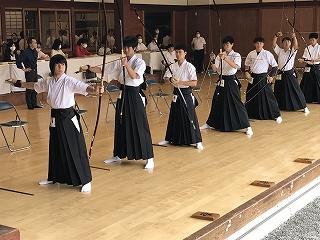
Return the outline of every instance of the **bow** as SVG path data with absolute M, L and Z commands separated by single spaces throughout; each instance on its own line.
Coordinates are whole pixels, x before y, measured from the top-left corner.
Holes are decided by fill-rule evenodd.
M 292 52 L 292 48 L 293 50 L 292 45 L 289 52 L 289 55 L 284 65 L 280 70 L 281 71 L 283 71 L 293 56 L 294 54 L 297 50 L 296 48 L 293 53 Z M 292 29 L 294 33 L 295 30 L 296 14 L 296 1 L 294 0 L 294 9 L 293 24 Z M 294 37 L 293 37 L 291 41 L 291 45 L 293 43 Z M 292 53 L 292 55 L 290 54 Z
M 97 131 L 100 115 L 101 109 L 102 93 L 99 94 L 98 107 L 96 119 L 94 130 L 91 141 L 89 152 L 89 160 L 91 159 L 93 146 Z M 103 60 L 102 66 L 101 81 L 101 85 L 103 88 L 103 82 L 105 71 L 106 59 L 107 47 L 107 37 L 105 40 L 105 44 Z M 105 25 L 106 35 L 107 33 L 107 19 L 106 8 L 104 2 L 104 0 L 101 1 L 101 2 L 103 6 L 105 21 Z
M 215 1 L 216 0 L 212 0 L 213 4 L 215 8 L 218 19 L 219 35 L 219 41 L 220 49 L 220 53 L 222 53 L 222 47 L 223 49 L 222 42 L 222 29 L 220 13 L 217 5 Z M 218 83 L 219 82 L 222 80 L 222 59 L 220 56 L 220 71 Z
M 123 42 L 124 38 L 123 23 L 122 19 L 119 5 L 118 0 L 115 0 L 116 5 L 117 7 L 119 18 L 120 33 L 121 51 L 121 57 L 124 57 L 124 47 Z M 123 111 L 125 99 L 126 86 L 125 73 L 125 66 L 123 65 L 122 64 L 123 82 L 123 92 L 121 95 L 121 105 L 120 116 L 121 120 L 123 116 Z
M 191 117 L 187 106 L 187 103 L 182 93 L 180 88 L 178 87 L 176 87 L 178 90 L 182 100 L 183 100 L 184 105 L 183 109 L 185 109 L 186 114 L 190 123 L 194 130 L 196 130 L 196 128 L 194 122 Z M 165 56 L 164 55 L 163 51 L 161 49 L 160 45 L 158 41 L 155 42 L 158 48 L 165 63 L 168 68 L 169 72 L 170 72 L 172 77 L 173 77 L 173 73 L 170 67 L 170 65 L 167 60 Z M 152 38 L 152 35 L 150 31 L 146 28 L 144 23 L 142 21 L 138 13 L 137 12 L 136 8 L 134 8 L 135 13 L 139 21 L 142 25 L 143 27 L 146 31 L 148 35 Z

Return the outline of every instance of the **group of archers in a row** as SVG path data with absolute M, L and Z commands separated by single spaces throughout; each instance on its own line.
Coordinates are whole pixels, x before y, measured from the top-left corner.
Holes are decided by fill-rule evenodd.
M 233 131 L 244 129 L 246 134 L 250 136 L 254 133 L 250 127 L 249 118 L 260 119 L 271 119 L 280 124 L 282 120 L 279 110 L 293 111 L 300 110 L 309 113 L 306 103 L 320 102 L 320 47 L 317 43 L 318 34 L 312 32 L 309 36 L 310 45 L 306 47 L 303 56 L 303 60 L 306 64 L 303 78 L 300 87 L 293 68 L 298 46 L 296 36 L 292 33 L 292 38 L 284 37 L 282 41 L 282 48 L 277 45 L 277 40 L 283 33 L 278 33 L 274 36 L 273 43 L 274 52 L 278 55 L 278 64 L 271 52 L 263 49 L 264 41 L 263 37 L 257 37 L 254 41 L 255 49 L 249 53 L 245 61 L 246 70 L 245 75 L 249 83 L 246 92 L 246 100 L 245 104 L 240 100 L 240 83 L 235 74 L 241 66 L 241 55 L 233 50 L 234 40 L 230 35 L 223 39 L 223 50 L 216 57 L 212 59 L 211 66 L 220 76 L 214 95 L 208 121 L 200 128 L 197 118 L 195 108 L 197 101 L 192 93 L 192 89 L 197 83 L 197 77 L 195 67 L 186 60 L 186 47 L 178 44 L 175 49 L 177 61 L 169 66 L 164 76 L 164 80 L 168 80 L 174 85 L 173 96 L 165 139 L 158 144 L 191 145 L 199 150 L 203 149 L 201 134 L 199 129 L 211 128 L 221 131 Z M 73 107 L 75 103 L 74 94 L 102 93 L 104 89 L 99 86 L 92 86 L 66 75 L 67 61 L 63 55 L 56 55 L 50 59 L 51 78 L 42 79 L 35 83 L 29 82 L 25 83 L 13 80 L 10 83 L 18 87 L 31 88 L 38 92 L 48 92 L 47 102 L 51 107 L 50 139 L 49 146 L 49 167 L 47 179 L 38 183 L 42 185 L 57 183 L 63 183 L 76 186 L 82 186 L 81 192 L 90 192 L 92 178 L 83 134 L 79 120 L 79 116 Z M 126 37 L 123 43 L 125 57 L 118 61 L 105 65 L 105 73 L 116 73 L 122 90 L 117 100 L 116 109 L 113 158 L 104 162 L 120 161 L 125 158 L 129 160 L 146 160 L 145 169 L 154 169 L 154 156 L 151 136 L 145 108 L 146 104 L 146 98 L 141 88 L 144 81 L 143 76 L 147 66 L 143 60 L 135 55 L 135 49 L 139 43 L 136 37 Z M 102 72 L 102 68 L 89 66 L 89 70 L 98 73 Z M 270 85 L 275 80 L 274 93 Z

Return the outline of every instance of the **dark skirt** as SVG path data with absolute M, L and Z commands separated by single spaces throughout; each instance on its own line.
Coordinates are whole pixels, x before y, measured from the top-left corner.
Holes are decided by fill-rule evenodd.
M 300 110 L 305 108 L 306 107 L 306 103 L 305 98 L 302 91 L 301 90 L 293 69 L 291 69 L 291 70 L 280 73 L 281 75 L 281 80 L 276 80 L 274 88 L 274 93 L 278 103 L 278 105 L 281 110 L 292 111 Z
M 233 131 L 246 128 L 250 126 L 247 112 L 245 107 L 241 100 L 239 88 L 235 75 L 230 76 L 222 76 L 224 82 L 224 86 L 217 86 L 212 100 L 212 104 L 210 113 L 207 122 L 206 122 L 209 126 L 221 131 Z
M 115 124 L 114 147 L 113 155 L 122 158 L 127 158 L 129 160 L 149 159 L 154 157 L 151 136 L 148 122 L 145 107 L 141 97 L 145 97 L 140 87 L 125 86 L 125 91 L 122 91 L 121 99 L 118 99 L 116 105 Z M 124 98 L 123 112 L 121 117 L 121 107 Z M 123 86 L 120 88 L 123 89 Z
M 310 67 L 310 72 L 304 72 L 302 80 L 300 84 L 301 89 L 305 97 L 306 102 L 309 103 L 320 103 L 320 66 L 319 64 L 317 65 L 307 65 L 307 67 Z
M 273 92 L 270 84 L 267 84 L 266 73 L 260 74 L 251 74 L 253 78 L 253 84 L 249 83 L 247 88 L 246 95 L 246 102 L 245 106 L 247 110 L 248 115 L 250 119 L 270 120 L 274 120 L 280 116 L 280 112 L 278 104 Z
M 91 182 L 92 178 L 89 163 L 85 141 L 80 123 L 80 119 L 73 107 L 66 109 L 51 109 L 51 117 L 55 118 L 55 127 L 50 126 L 49 155 L 49 163 L 48 180 L 64 184 L 64 183 L 75 186 L 84 185 Z M 72 120 L 71 120 L 74 116 L 78 122 L 80 131 L 79 132 Z
M 187 104 L 187 109 L 180 94 L 177 88 L 174 88 L 173 95 L 177 96 L 175 101 L 172 101 L 170 111 L 165 140 L 170 142 L 171 144 L 178 145 L 188 145 L 197 143 L 202 141 L 199 125 L 195 110 L 196 101 L 197 101 L 195 97 L 193 97 L 191 88 L 181 88 L 181 91 L 184 97 Z M 194 122 L 191 124 L 190 120 Z

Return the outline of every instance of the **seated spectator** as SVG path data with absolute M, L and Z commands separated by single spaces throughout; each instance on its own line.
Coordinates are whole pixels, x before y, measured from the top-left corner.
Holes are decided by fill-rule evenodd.
M 143 42 L 142 36 L 141 34 L 137 34 L 136 36 L 138 40 L 138 44 L 135 50 L 136 52 L 140 52 L 148 50 L 148 49 L 144 43 Z
M 9 62 L 14 61 L 16 60 L 17 50 L 16 46 L 13 41 L 9 41 L 6 45 L 6 47 L 4 53 L 3 61 L 5 62 Z
M 53 42 L 51 53 L 51 57 L 53 57 L 55 55 L 59 54 L 65 57 L 66 56 L 64 52 L 63 52 L 61 48 L 62 48 L 62 41 L 59 39 L 55 39 L 54 44 Z
M 42 53 L 41 43 L 39 40 L 37 43 L 37 47 L 36 49 L 38 53 L 38 59 L 48 59 L 49 57 L 49 55 L 48 55 L 43 52 Z
M 159 51 L 159 49 L 157 45 L 157 35 L 153 35 L 153 40 L 149 43 L 148 48 L 150 51 Z
M 76 47 L 75 45 L 75 49 L 74 53 L 75 57 L 84 57 L 90 55 L 92 55 L 92 53 L 90 53 L 87 49 L 88 44 L 88 40 L 87 40 L 84 38 L 80 38 L 78 41 Z

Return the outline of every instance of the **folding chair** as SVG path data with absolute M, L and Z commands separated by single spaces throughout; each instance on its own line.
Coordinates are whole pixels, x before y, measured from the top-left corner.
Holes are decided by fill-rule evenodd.
M 84 133 L 87 134 L 88 132 L 88 127 L 85 120 L 83 116 L 86 112 L 87 114 L 87 110 L 83 109 L 80 109 L 79 104 L 78 106 L 77 102 L 75 102 L 75 108 L 76 112 L 80 115 L 80 117 L 82 120 L 85 126 L 86 130 Z
M 170 107 L 167 101 L 166 96 L 167 98 L 170 94 L 163 92 L 163 91 L 160 84 L 155 80 L 151 79 L 147 80 L 146 81 L 146 82 L 148 94 L 152 99 L 158 111 L 161 115 L 163 114 L 160 109 L 158 105 L 158 98 L 163 98 L 169 110 L 170 108 Z M 154 85 L 158 85 L 159 87 L 157 92 L 152 92 L 150 87 Z M 157 100 L 155 98 L 156 96 Z
M 7 146 L 3 146 L 3 147 L 7 147 L 11 152 L 15 152 L 30 149 L 31 145 L 29 138 L 25 130 L 24 126 L 28 124 L 28 122 L 24 121 L 22 121 L 14 105 L 6 101 L 0 101 L 0 111 L 11 110 L 12 108 L 15 112 L 15 116 L 16 114 L 15 120 L 0 123 L 0 128 L 3 136 Z M 15 142 L 16 134 L 16 129 L 20 127 L 21 127 L 27 140 L 28 144 L 28 145 L 18 148 L 14 148 L 13 146 Z M 12 145 L 9 145 L 7 138 L 3 130 L 3 128 L 13 128 L 14 130 L 13 136 Z

